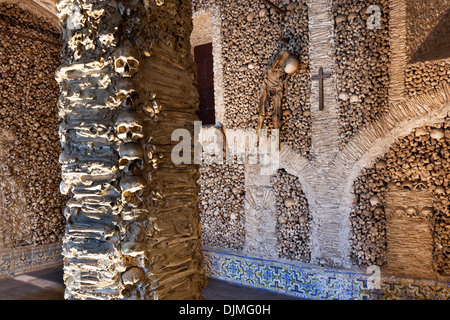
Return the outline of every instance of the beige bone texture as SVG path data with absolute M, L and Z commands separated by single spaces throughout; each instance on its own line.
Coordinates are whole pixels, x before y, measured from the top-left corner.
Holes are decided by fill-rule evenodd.
M 198 165 L 174 165 L 170 152 L 177 143 L 171 141 L 172 131 L 179 128 L 188 129 L 192 134 L 199 97 L 194 85 L 193 66 L 189 37 L 192 29 L 190 1 L 180 1 L 178 7 L 163 1 L 139 1 L 61 0 L 57 5 L 63 38 L 63 61 L 56 77 L 60 85 L 60 125 L 62 177 L 61 189 L 70 198 L 64 214 L 67 220 L 63 246 L 66 299 L 169 299 L 201 299 L 206 277 L 202 268 L 203 255 L 200 246 L 200 221 L 198 209 Z

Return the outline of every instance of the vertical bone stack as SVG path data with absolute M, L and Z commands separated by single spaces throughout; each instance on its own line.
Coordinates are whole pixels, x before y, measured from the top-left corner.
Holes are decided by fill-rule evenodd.
M 190 53 L 189 35 L 192 29 L 190 17 L 190 1 L 124 0 L 120 1 L 62 0 L 57 4 L 63 31 L 63 64 L 56 74 L 62 92 L 59 103 L 61 120 L 60 134 L 63 150 L 60 159 L 63 168 L 61 190 L 70 197 L 65 213 L 67 224 L 63 247 L 66 293 L 67 299 L 199 299 L 204 285 L 198 209 L 197 167 L 193 165 L 176 166 L 171 160 L 171 151 L 175 143 L 171 141 L 172 131 L 178 128 L 188 129 L 192 134 L 198 98 L 193 82 L 193 62 Z

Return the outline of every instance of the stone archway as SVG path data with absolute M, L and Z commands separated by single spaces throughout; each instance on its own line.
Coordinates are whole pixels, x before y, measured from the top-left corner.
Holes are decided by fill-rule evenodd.
M 339 156 L 335 161 L 335 165 L 349 166 L 353 167 L 352 172 L 359 172 L 361 168 L 367 165 L 378 156 L 386 152 L 395 140 L 399 137 L 407 134 L 416 128 L 427 124 L 431 124 L 445 118 L 450 110 L 450 85 L 446 85 L 442 90 L 438 90 L 416 97 L 411 97 L 402 102 L 392 106 L 388 112 L 376 121 L 370 124 L 360 131 L 343 149 Z
M 442 121 L 450 112 L 450 86 L 445 86 L 443 90 L 439 90 L 413 98 L 409 98 L 402 102 L 391 106 L 388 112 L 376 121 L 369 124 L 353 137 L 339 153 L 326 171 L 322 171 L 311 162 L 298 154 L 288 147 L 282 147 L 280 159 L 281 167 L 300 179 L 313 216 L 317 210 L 324 209 L 332 211 L 342 217 L 341 223 L 335 221 L 337 229 L 334 240 L 339 242 L 343 251 L 342 263 L 349 267 L 353 264 L 349 261 L 350 247 L 348 242 L 350 231 L 349 215 L 352 205 L 353 191 L 352 193 L 353 184 L 360 171 L 375 161 L 377 157 L 387 152 L 396 139 L 409 133 L 418 127 Z M 326 190 L 331 182 L 336 190 L 340 190 L 339 194 L 332 198 L 336 200 L 334 204 L 328 204 L 328 208 L 324 206 L 329 199 L 330 193 Z M 319 230 L 315 228 L 312 235 L 313 251 L 319 256 L 318 244 Z
M 397 110 L 402 107 L 408 105 L 408 113 L 409 117 L 406 117 L 406 112 L 403 108 L 403 117 L 395 117 L 394 128 L 371 142 L 369 137 L 358 138 L 366 142 L 356 145 L 362 150 L 360 159 L 353 161 L 349 161 L 347 164 L 351 169 L 347 171 L 348 178 L 344 190 L 344 197 L 342 205 L 342 210 L 348 212 L 350 219 L 350 212 L 353 208 L 355 196 L 357 196 L 354 192 L 354 184 L 359 176 L 363 169 L 373 166 L 376 159 L 380 158 L 386 154 L 394 144 L 399 139 L 409 135 L 417 129 L 426 126 L 432 126 L 443 122 L 450 112 L 450 97 L 448 89 L 437 91 L 424 96 L 419 97 L 413 101 L 409 98 L 401 105 L 397 105 Z M 373 132 L 371 127 L 367 132 Z M 393 120 L 392 115 L 388 117 Z M 349 234 L 349 240 L 352 235 Z M 348 222 L 350 227 L 351 221 Z M 390 201 L 391 204 L 395 202 Z

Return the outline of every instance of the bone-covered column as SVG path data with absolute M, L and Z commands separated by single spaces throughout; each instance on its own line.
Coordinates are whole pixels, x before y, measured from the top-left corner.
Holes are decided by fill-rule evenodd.
M 123 0 L 119 1 L 83 0 L 59 0 L 57 7 L 63 33 L 63 62 L 56 75 L 61 89 L 59 104 L 61 121 L 60 134 L 63 151 L 60 157 L 62 172 L 61 192 L 70 196 L 65 212 L 67 223 L 63 246 L 66 299 L 200 299 L 205 280 L 202 264 L 203 256 L 200 247 L 200 221 L 198 211 L 198 166 L 189 164 L 175 165 L 171 160 L 171 150 L 178 142 L 171 142 L 172 131 L 179 128 L 189 130 L 193 136 L 193 124 L 199 97 L 193 84 L 194 63 L 190 54 L 191 4 L 189 0 Z

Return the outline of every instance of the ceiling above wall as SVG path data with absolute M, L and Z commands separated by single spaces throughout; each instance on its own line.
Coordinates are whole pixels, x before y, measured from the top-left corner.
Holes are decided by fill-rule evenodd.
M 416 52 L 412 55 L 411 63 L 421 62 L 449 58 L 450 56 L 450 9 L 444 14 L 443 14 L 439 22 L 435 28 L 430 32 L 428 36 L 422 44 L 418 47 Z
M 59 29 L 60 28 L 60 24 L 59 20 L 57 16 L 56 4 L 56 0 L 0 0 L 0 3 L 10 3 L 16 5 L 25 10 L 32 12 L 38 16 L 43 18 L 48 21 L 49 24 Z
M 38 4 L 48 11 L 55 15 L 56 15 L 56 1 L 58 0 L 31 0 L 34 2 Z

